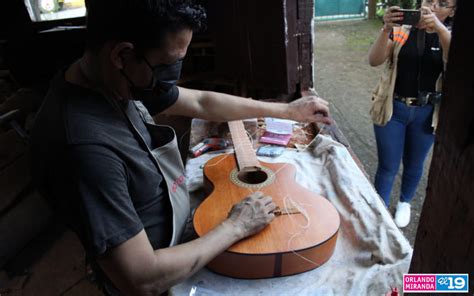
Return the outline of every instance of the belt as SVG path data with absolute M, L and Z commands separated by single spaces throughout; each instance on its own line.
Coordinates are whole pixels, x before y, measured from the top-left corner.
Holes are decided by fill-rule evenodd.
M 394 99 L 400 101 L 404 103 L 408 106 L 423 106 L 427 104 L 428 102 L 423 103 L 423 102 L 416 97 L 405 97 L 394 94 Z

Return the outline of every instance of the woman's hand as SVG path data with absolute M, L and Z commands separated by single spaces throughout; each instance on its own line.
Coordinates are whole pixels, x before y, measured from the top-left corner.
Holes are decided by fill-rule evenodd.
M 386 32 L 390 32 L 395 26 L 399 26 L 401 25 L 395 22 L 403 19 L 403 12 L 399 12 L 400 7 L 396 6 L 392 6 L 387 9 L 385 13 L 383 18 L 384 24 L 383 30 Z
M 431 33 L 435 32 L 438 33 L 442 30 L 447 29 L 444 25 L 438 18 L 431 10 L 429 7 L 422 6 L 421 9 L 421 17 L 420 22 L 417 27 L 417 28 L 422 30 L 426 30 L 426 32 Z

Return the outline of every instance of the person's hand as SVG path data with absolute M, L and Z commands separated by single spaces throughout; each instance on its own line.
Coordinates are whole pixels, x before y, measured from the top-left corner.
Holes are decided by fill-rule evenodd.
M 332 124 L 332 120 L 329 116 L 329 103 L 323 99 L 316 96 L 306 96 L 308 97 L 303 97 L 288 104 L 289 119 L 294 120 L 300 122 L 316 122 L 328 124 Z
M 440 30 L 445 29 L 445 26 L 431 10 L 429 7 L 422 6 L 421 9 L 421 17 L 419 25 L 417 27 L 418 29 L 425 30 L 429 33 L 435 32 L 439 32 Z
M 398 6 L 392 6 L 387 9 L 384 15 L 383 19 L 384 23 L 383 30 L 388 33 L 389 32 L 393 29 L 393 27 L 399 26 L 401 25 L 395 22 L 403 19 L 403 12 L 397 11 L 401 8 Z
M 255 192 L 238 203 L 234 205 L 229 214 L 227 219 L 235 228 L 240 239 L 247 237 L 260 231 L 276 217 L 273 213 L 277 206 L 273 202 L 271 196 L 266 196 L 261 192 Z

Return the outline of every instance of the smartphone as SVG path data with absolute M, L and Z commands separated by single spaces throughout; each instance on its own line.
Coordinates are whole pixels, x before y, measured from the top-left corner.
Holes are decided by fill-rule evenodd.
M 400 10 L 396 10 L 396 12 L 403 12 L 403 19 L 398 21 L 396 21 L 396 23 L 402 25 L 402 24 L 415 26 L 416 25 L 418 24 L 420 20 L 421 14 L 420 10 L 404 9 L 398 9 Z

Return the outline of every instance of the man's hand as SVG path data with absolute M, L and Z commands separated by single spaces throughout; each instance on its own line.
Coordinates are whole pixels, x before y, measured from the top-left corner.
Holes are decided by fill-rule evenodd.
M 316 122 L 328 124 L 333 123 L 329 116 L 329 103 L 323 99 L 316 96 L 306 96 L 308 97 L 303 97 L 288 104 L 288 109 L 289 119 L 294 120 L 300 122 Z
M 264 196 L 262 192 L 255 192 L 238 203 L 234 205 L 230 212 L 226 221 L 233 225 L 239 238 L 241 239 L 256 233 L 263 229 L 267 225 L 276 217 L 273 213 L 276 207 L 270 196 Z

